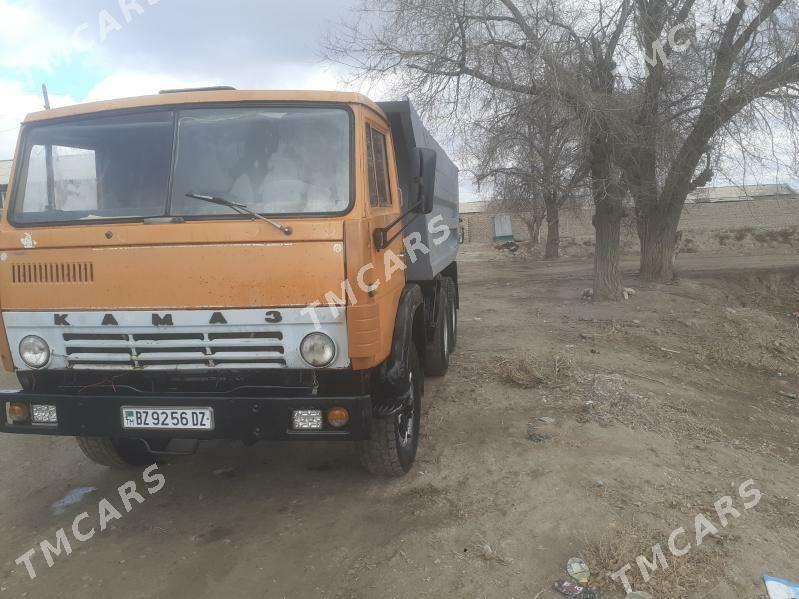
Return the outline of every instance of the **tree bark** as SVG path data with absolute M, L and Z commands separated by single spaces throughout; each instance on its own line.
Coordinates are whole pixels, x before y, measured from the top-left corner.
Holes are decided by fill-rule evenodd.
M 623 214 L 622 201 L 621 197 L 613 197 L 607 194 L 604 201 L 597 204 L 593 222 L 596 238 L 594 273 L 594 300 L 616 300 L 621 299 L 623 292 L 623 281 L 619 261 L 619 250 L 621 231 L 621 222 Z
M 559 227 L 559 212 L 561 203 L 559 195 L 553 186 L 546 194 L 544 200 L 544 205 L 548 231 L 544 259 L 557 259 L 559 256 L 560 232 Z
M 553 219 L 548 219 L 547 237 L 544 258 L 546 260 L 550 260 L 559 258 L 560 233 L 559 226 L 559 219 L 557 216 Z
M 639 214 L 638 223 L 638 232 L 641 245 L 640 274 L 642 282 L 668 283 L 674 281 L 674 264 L 676 252 L 677 234 L 682 207 L 682 203 L 670 202 L 655 206 Z
M 536 217 L 531 218 L 525 218 L 524 221 L 528 229 L 530 240 L 531 245 L 538 245 L 540 242 L 540 232 L 542 224 L 542 219 Z
M 624 215 L 623 200 L 627 192 L 618 174 L 614 172 L 613 148 L 612 141 L 604 130 L 594 122 L 591 133 L 590 154 L 591 191 L 595 209 L 593 220 L 596 238 L 594 269 L 594 300 L 619 300 L 623 294 L 623 281 L 619 261 L 620 257 L 619 248 L 621 233 L 621 222 Z

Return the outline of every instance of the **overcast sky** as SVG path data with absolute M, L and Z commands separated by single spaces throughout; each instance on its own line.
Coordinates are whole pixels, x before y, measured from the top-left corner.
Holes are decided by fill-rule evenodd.
M 150 94 L 165 88 L 229 84 L 241 89 L 344 89 L 339 68 L 320 59 L 320 42 L 331 26 L 344 19 L 358 0 L 189 0 L 0 0 L 0 99 L 0 160 L 12 157 L 19 123 L 25 114 L 42 108 L 41 83 L 47 82 L 54 107 L 87 101 Z M 798 182 L 786 171 L 764 163 L 756 176 L 746 175 L 748 182 Z M 467 174 L 461 175 L 461 200 L 478 199 Z M 362 89 L 375 100 L 385 99 L 379 89 Z M 739 169 L 735 169 L 734 183 L 741 183 Z M 729 183 L 721 175 L 713 184 Z M 453 159 L 458 157 L 448 148 Z
M 231 85 L 241 89 L 344 89 L 338 68 L 320 60 L 320 41 L 331 25 L 343 19 L 357 0 L 227 0 L 223 2 L 186 0 L 0 0 L 0 98 L 0 159 L 12 158 L 18 124 L 26 113 L 42 109 L 41 84 L 47 82 L 53 106 L 103 99 L 149 94 L 165 88 L 210 85 Z M 471 196 L 471 186 L 464 182 L 462 200 Z M 379 90 L 362 90 L 381 100 Z

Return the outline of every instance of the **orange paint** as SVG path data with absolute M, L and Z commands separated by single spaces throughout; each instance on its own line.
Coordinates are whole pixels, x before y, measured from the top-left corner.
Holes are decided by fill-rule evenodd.
M 0 306 L 7 311 L 100 310 L 301 307 L 316 301 L 326 305 L 328 291 L 340 297 L 342 282 L 347 279 L 355 297 L 347 306 L 350 355 L 354 370 L 377 366 L 389 356 L 399 298 L 405 283 L 404 272 L 396 272 L 387 280 L 383 252 L 376 252 L 372 242 L 374 228 L 387 224 L 399 215 L 399 188 L 390 130 L 384 114 L 374 103 L 359 94 L 316 92 L 215 91 L 179 93 L 86 104 L 31 114 L 25 120 L 25 124 L 146 107 L 252 102 L 324 102 L 350 105 L 355 117 L 355 205 L 345 216 L 276 218 L 294 230 L 288 237 L 266 223 L 247 219 L 221 219 L 162 224 L 85 222 L 54 226 L 13 227 L 3 213 L 0 229 Z M 369 202 L 365 135 L 367 121 L 387 135 L 392 207 L 371 208 Z M 7 370 L 13 369 L 4 329 L 0 325 L 0 359 Z M 380 282 L 372 294 L 360 290 L 358 273 L 366 283 Z M 402 240 L 395 241 L 389 249 L 401 256 Z M 21 240 L 29 233 L 34 247 L 27 250 Z M 13 195 L 13 172 L 8 197 Z M 374 268 L 361 272 L 370 263 Z

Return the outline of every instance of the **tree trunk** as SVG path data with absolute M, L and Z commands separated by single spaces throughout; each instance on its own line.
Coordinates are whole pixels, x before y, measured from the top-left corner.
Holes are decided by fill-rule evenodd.
M 528 229 L 530 240 L 531 245 L 538 245 L 540 242 L 540 232 L 542 224 L 542 220 L 537 217 L 533 217 L 532 219 L 528 218 L 524 221 Z
M 594 269 L 594 300 L 617 300 L 623 296 L 623 281 L 619 261 L 620 256 L 619 249 L 621 234 L 621 221 L 624 215 L 623 201 L 626 191 L 614 169 L 612 150 L 612 141 L 600 127 L 591 132 L 590 157 L 591 191 L 595 209 L 593 220 L 596 238 Z
M 553 220 L 548 219 L 547 238 L 544 259 L 549 260 L 559 258 L 560 230 L 559 232 L 559 218 L 551 219 Z
M 674 279 L 674 266 L 678 236 L 677 232 L 683 203 L 664 203 L 665 210 L 659 206 L 641 213 L 638 220 L 638 231 L 641 244 L 640 273 L 642 282 L 671 283 Z
M 621 299 L 623 292 L 623 281 L 619 261 L 619 251 L 621 228 L 621 221 L 623 213 L 621 197 L 612 198 L 609 194 L 602 203 L 597 204 L 593 222 L 596 234 L 595 260 L 594 267 L 594 300 L 616 300 Z

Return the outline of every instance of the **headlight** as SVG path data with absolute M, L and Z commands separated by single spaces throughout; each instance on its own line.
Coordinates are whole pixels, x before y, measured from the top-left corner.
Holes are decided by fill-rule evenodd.
M 300 352 L 304 360 L 310 365 L 317 368 L 325 367 L 332 363 L 336 354 L 336 346 L 332 339 L 326 334 L 316 332 L 308 335 L 303 339 L 300 348 Z
M 46 341 L 40 337 L 32 335 L 26 337 L 21 340 L 19 347 L 20 356 L 25 363 L 32 368 L 38 369 L 46 366 L 49 361 L 51 352 L 49 347 Z

